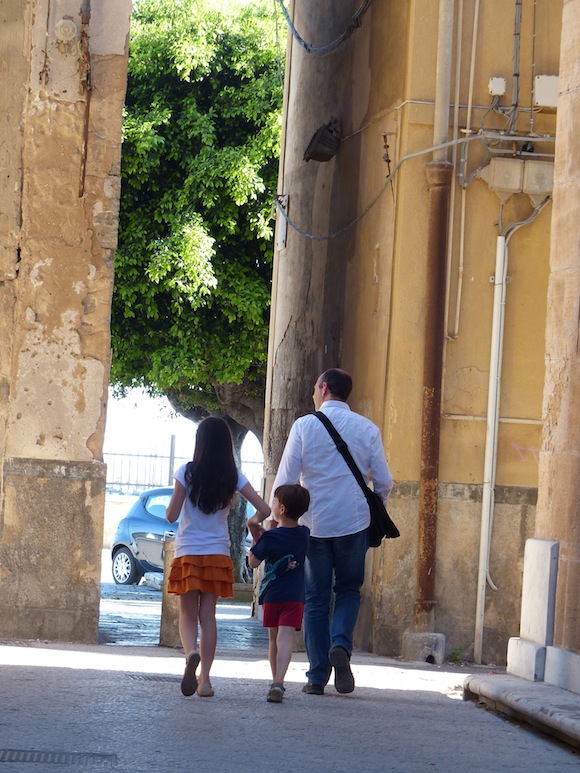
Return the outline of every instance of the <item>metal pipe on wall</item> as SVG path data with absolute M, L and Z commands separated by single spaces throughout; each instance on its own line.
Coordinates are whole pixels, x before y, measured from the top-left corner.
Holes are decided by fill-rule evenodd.
M 447 147 L 433 152 L 433 161 L 427 165 L 426 171 L 429 191 L 428 239 L 426 267 L 426 293 L 421 451 L 417 596 L 415 607 L 415 632 L 434 631 L 437 500 L 441 400 L 445 307 L 446 265 L 449 199 L 453 168 L 447 159 Z M 440 0 L 439 12 L 436 86 L 433 145 L 442 145 L 448 140 L 449 120 L 453 19 L 454 0 Z

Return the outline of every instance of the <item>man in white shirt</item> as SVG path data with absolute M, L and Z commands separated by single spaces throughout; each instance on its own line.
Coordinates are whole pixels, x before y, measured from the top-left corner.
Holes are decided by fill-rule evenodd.
M 354 691 L 354 680 L 350 666 L 353 633 L 360 606 L 360 589 L 364 580 L 365 555 L 368 548 L 369 507 L 363 492 L 325 427 L 316 416 L 310 414 L 296 420 L 291 429 L 272 490 L 283 484 L 299 483 L 309 490 L 310 506 L 300 522 L 311 530 L 305 567 L 306 599 L 304 618 L 304 639 L 310 666 L 307 672 L 308 683 L 302 689 L 309 694 L 322 695 L 334 667 L 336 690 L 342 694 Z M 386 461 L 379 429 L 370 420 L 350 410 L 347 401 L 352 388 L 352 379 L 345 371 L 334 368 L 324 372 L 315 382 L 313 396 L 314 406 L 329 418 L 346 443 L 354 460 L 366 479 L 372 480 L 375 491 L 385 500 L 392 488 L 393 479 Z M 334 590 L 334 609 L 330 620 L 331 595 Z

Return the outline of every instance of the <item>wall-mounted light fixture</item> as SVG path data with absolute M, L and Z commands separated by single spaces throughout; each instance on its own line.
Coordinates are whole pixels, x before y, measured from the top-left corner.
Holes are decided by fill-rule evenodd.
M 331 118 L 329 122 L 321 126 L 315 133 L 311 139 L 305 152 L 303 158 L 304 161 L 314 160 L 324 162 L 331 160 L 338 150 L 340 145 L 340 122 L 335 118 Z

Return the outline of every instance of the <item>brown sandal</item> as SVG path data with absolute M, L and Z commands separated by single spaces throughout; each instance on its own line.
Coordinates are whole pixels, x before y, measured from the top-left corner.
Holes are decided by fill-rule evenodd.
M 195 673 L 200 662 L 200 655 L 196 651 L 187 656 L 185 669 L 181 684 L 181 691 L 184 696 L 191 696 L 196 692 L 198 685 L 198 681 Z

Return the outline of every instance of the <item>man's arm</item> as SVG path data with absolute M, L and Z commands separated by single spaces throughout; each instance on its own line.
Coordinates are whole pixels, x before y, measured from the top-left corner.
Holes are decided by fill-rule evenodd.
M 371 442 L 371 448 L 370 461 L 371 467 L 369 472 L 373 483 L 373 489 L 386 501 L 387 498 L 393 487 L 393 478 L 386 459 L 382 439 L 377 427 L 377 431 L 373 435 Z
M 272 489 L 270 497 L 270 505 L 273 506 L 273 501 L 274 493 L 278 486 L 286 484 L 295 484 L 300 482 L 300 476 L 302 468 L 302 443 L 301 432 L 299 422 L 295 422 L 292 426 L 285 446 Z

